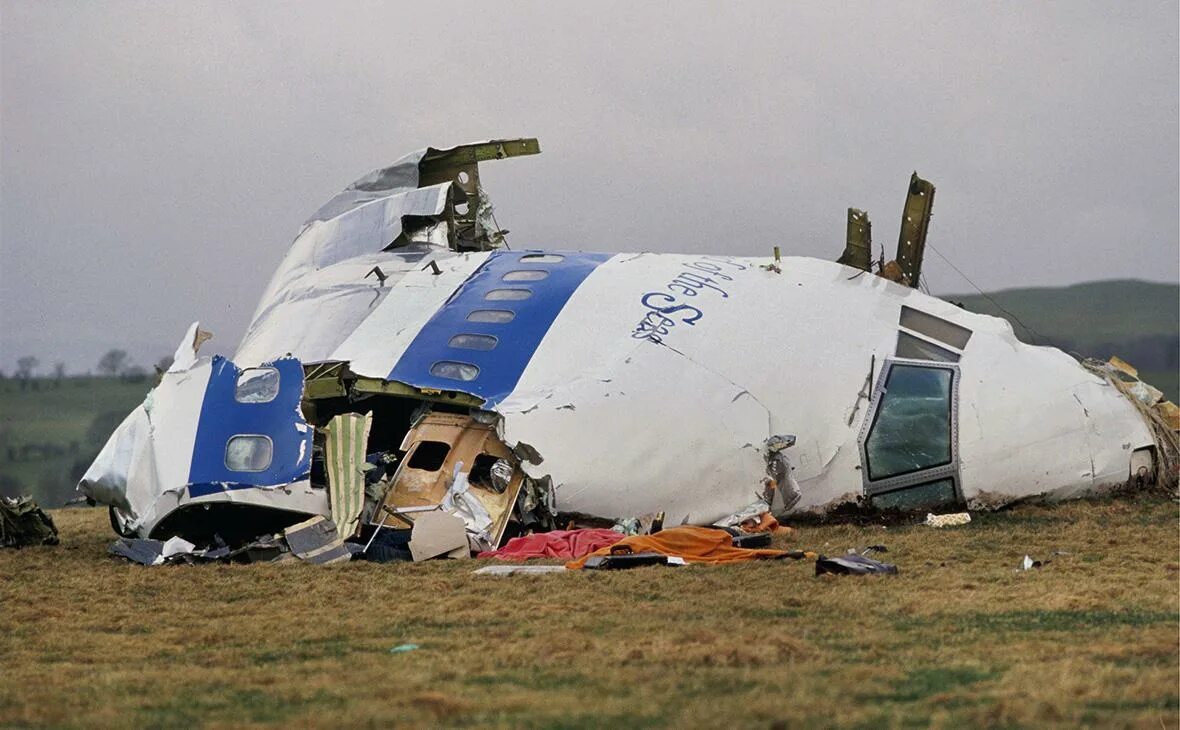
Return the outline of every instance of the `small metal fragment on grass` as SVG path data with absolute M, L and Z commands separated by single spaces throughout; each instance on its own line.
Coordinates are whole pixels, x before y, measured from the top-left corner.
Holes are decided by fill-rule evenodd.
M 881 562 L 854 553 L 850 553 L 843 556 L 835 557 L 818 556 L 816 563 L 816 575 L 831 574 L 848 575 L 888 574 L 896 575 L 898 570 L 896 565 Z
M 1044 560 L 1044 561 L 1032 559 L 1029 555 L 1025 555 L 1020 567 L 1018 571 L 1027 571 L 1033 569 L 1038 569 L 1048 564 L 1052 560 Z

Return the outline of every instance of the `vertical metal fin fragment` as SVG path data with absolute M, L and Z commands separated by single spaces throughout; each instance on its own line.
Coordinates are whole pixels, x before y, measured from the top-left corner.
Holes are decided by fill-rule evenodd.
M 897 250 L 896 260 L 902 270 L 902 284 L 916 288 L 919 284 L 926 240 L 932 212 L 935 188 L 930 182 L 922 179 L 914 172 L 911 177 L 903 215 Z
M 847 219 L 846 249 L 836 262 L 865 271 L 870 271 L 871 261 L 871 224 L 867 212 L 853 208 L 848 208 Z

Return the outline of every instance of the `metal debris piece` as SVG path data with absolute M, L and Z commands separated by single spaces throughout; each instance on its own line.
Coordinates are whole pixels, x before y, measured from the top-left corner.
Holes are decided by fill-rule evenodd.
M 335 524 L 321 515 L 284 529 L 284 536 L 291 551 L 297 558 L 315 564 L 330 564 L 351 560 L 351 554 L 344 545 L 337 532 Z
M 109 554 L 129 560 L 142 565 L 155 565 L 162 564 L 164 560 L 162 553 L 164 543 L 158 540 L 131 538 L 119 538 L 108 549 Z
M 922 179 L 914 172 L 911 177 L 900 230 L 896 261 L 900 268 L 902 279 L 900 283 L 915 288 L 919 286 L 924 252 L 932 211 L 935 189 L 931 183 Z
M 849 207 L 847 213 L 846 248 L 836 262 L 865 271 L 869 271 L 871 266 L 871 248 L 872 244 L 871 225 L 867 212 Z
M 841 575 L 898 574 L 898 569 L 896 565 L 882 562 L 853 553 L 837 557 L 818 556 L 816 563 L 815 575 L 832 574 Z

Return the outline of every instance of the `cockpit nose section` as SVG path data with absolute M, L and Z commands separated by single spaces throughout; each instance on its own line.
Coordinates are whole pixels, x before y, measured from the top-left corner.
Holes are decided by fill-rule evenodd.
M 257 367 L 240 369 L 232 362 L 219 356 L 214 358 L 200 413 L 189 472 L 189 497 L 194 498 L 236 489 L 282 485 L 306 478 L 310 472 L 313 430 L 304 419 L 300 408 L 304 382 L 302 365 L 296 358 L 285 358 Z

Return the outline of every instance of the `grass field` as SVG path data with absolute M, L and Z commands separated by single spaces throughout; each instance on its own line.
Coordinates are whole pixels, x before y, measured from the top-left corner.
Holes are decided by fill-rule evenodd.
M 832 553 L 882 543 L 901 572 L 897 577 L 815 577 L 812 563 L 792 562 L 499 578 L 470 575 L 480 560 L 384 565 L 353 563 L 328 568 L 288 565 L 139 567 L 109 559 L 105 512 L 85 509 L 56 511 L 62 545 L 0 552 L 0 656 L 0 726 L 204 727 L 295 726 L 737 727 L 1095 726 L 1178 727 L 1180 607 L 1178 509 L 1174 501 L 1143 499 L 1033 507 L 977 516 L 969 526 L 939 531 L 921 526 L 807 525 L 781 544 Z M 1053 561 L 1038 571 L 1015 571 L 1024 554 Z M 411 643 L 418 650 L 391 654 L 391 647 Z

